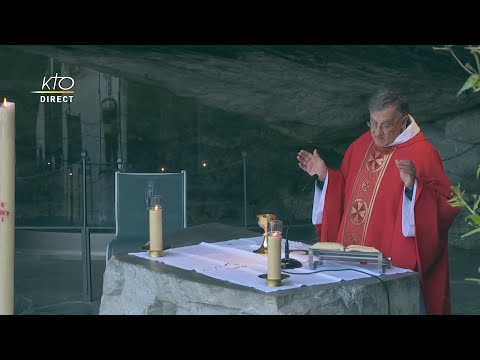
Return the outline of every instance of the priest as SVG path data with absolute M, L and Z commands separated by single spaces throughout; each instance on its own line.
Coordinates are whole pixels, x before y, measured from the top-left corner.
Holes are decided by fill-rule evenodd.
M 350 144 L 344 156 L 339 171 L 329 168 L 316 149 L 312 153 L 301 149 L 297 157 L 300 168 L 312 176 L 317 175 L 312 214 L 312 221 L 316 228 L 320 241 L 340 242 L 345 246 L 354 244 L 374 247 L 391 259 L 394 266 L 410 269 L 419 272 L 421 281 L 421 313 L 432 314 L 451 314 L 451 308 L 448 251 L 448 230 L 459 211 L 447 202 L 451 197 L 451 184 L 445 172 L 440 154 L 424 135 L 415 119 L 409 112 L 408 101 L 404 95 L 393 89 L 381 89 L 374 94 L 369 102 L 370 119 L 367 123 L 370 129 Z

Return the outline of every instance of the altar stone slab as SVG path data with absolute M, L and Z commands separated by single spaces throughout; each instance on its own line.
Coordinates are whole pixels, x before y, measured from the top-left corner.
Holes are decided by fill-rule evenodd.
M 114 257 L 108 262 L 104 275 L 103 292 L 99 311 L 99 315 L 175 315 L 190 314 L 199 315 L 239 315 L 243 314 L 274 315 L 318 315 L 322 314 L 341 315 L 375 315 L 388 314 L 387 292 L 383 284 L 377 279 L 372 277 L 321 285 L 307 286 L 267 293 L 251 288 L 212 278 L 205 275 L 123 253 Z M 419 314 L 420 286 L 418 273 L 410 272 L 401 274 L 385 275 L 381 277 L 388 289 L 391 315 Z M 165 244 L 175 247 L 197 244 L 201 242 L 214 242 L 232 239 L 258 236 L 258 233 L 239 228 L 216 223 L 194 226 L 165 235 Z

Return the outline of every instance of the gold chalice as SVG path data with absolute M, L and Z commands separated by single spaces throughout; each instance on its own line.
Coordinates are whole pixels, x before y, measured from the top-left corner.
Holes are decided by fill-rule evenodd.
M 257 217 L 258 221 L 258 225 L 264 230 L 263 236 L 263 240 L 262 244 L 259 249 L 253 251 L 254 253 L 265 254 L 268 252 L 267 243 L 267 237 L 268 231 L 267 226 L 269 221 L 271 220 L 275 220 L 277 219 L 277 215 L 273 214 L 258 214 Z

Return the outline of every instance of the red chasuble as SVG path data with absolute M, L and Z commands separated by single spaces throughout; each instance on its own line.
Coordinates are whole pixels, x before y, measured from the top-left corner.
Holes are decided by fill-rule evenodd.
M 340 171 L 329 169 L 329 179 L 323 216 L 321 225 L 316 225 L 317 233 L 321 241 L 339 242 L 345 245 L 356 244 L 375 247 L 392 260 L 394 266 L 419 271 L 428 314 L 451 314 L 448 254 L 448 230 L 459 210 L 450 206 L 447 201 L 451 196 L 451 184 L 445 173 L 439 153 L 421 132 L 405 143 L 382 149 L 377 148 L 374 143 L 371 134 L 367 132 L 351 144 L 347 150 L 342 162 Z M 415 202 L 415 237 L 404 237 L 402 231 L 402 211 L 404 191 L 404 185 L 395 162 L 397 160 L 411 160 L 416 168 L 417 186 Z

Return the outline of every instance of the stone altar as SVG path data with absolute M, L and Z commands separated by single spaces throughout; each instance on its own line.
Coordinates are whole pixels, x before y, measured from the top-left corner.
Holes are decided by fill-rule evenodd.
M 108 262 L 104 275 L 103 292 L 99 311 L 100 315 L 126 314 L 164 315 L 183 314 L 207 314 L 230 315 L 237 314 L 280 315 L 333 314 L 337 315 L 350 314 L 419 314 L 420 286 L 418 273 L 407 273 L 381 276 L 388 289 L 390 307 L 387 298 L 387 292 L 383 284 L 377 279 L 373 277 L 322 285 L 309 286 L 267 293 L 251 288 L 212 278 L 205 275 L 125 254 L 116 255 Z M 165 244 L 175 247 L 197 244 L 201 242 L 214 242 L 237 238 L 254 237 L 260 234 L 241 228 L 215 223 L 194 226 L 165 235 Z

